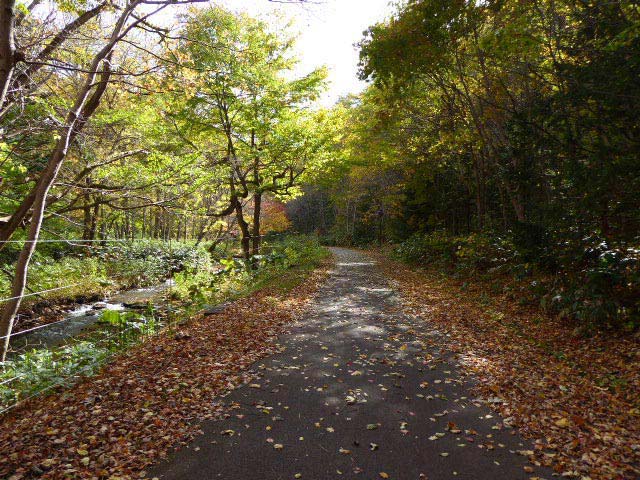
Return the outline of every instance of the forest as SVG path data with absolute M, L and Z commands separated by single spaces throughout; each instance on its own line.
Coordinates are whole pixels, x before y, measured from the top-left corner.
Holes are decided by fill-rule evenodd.
M 293 12 L 330 9 L 339 0 L 49 0 L 0 0 L 0 479 L 250 478 L 243 459 L 265 443 L 250 432 L 267 431 L 264 478 L 360 478 L 408 478 L 547 479 L 557 475 L 584 480 L 630 480 L 640 475 L 640 125 L 640 7 L 635 1 L 531 0 L 403 0 L 386 4 L 386 17 L 359 34 L 357 76 L 363 88 L 326 103 L 334 67 L 306 62 Z M 280 5 L 283 16 L 251 14 L 262 4 Z M 271 422 L 263 426 L 243 404 L 254 404 Z M 393 387 L 403 388 L 404 400 L 387 409 Z M 327 412 L 302 394 L 336 391 L 316 403 Z M 276 424 L 284 418 L 292 436 L 278 435 Z M 194 460 L 200 448 L 221 463 Z M 393 443 L 400 424 L 401 439 L 415 438 L 410 445 Z M 344 319 L 367 335 L 340 329 Z M 363 437 L 350 438 L 352 416 Z M 295 422 L 313 415 L 312 431 Z M 457 412 L 468 407 L 482 425 Z M 319 464 L 303 459 L 321 449 Z M 386 465 L 363 455 L 384 454 Z M 473 457 L 457 457 L 466 445 Z M 490 457 L 503 448 L 511 457 Z
M 370 27 L 360 45 L 360 75 L 373 85 L 359 97 L 345 98 L 332 112 L 342 129 L 336 156 L 324 181 L 306 185 L 305 194 L 288 205 L 296 230 L 321 233 L 329 244 L 396 243 L 398 255 L 412 263 L 437 263 L 460 275 L 479 273 L 525 279 L 531 288 L 518 292 L 557 314 L 580 320 L 582 327 L 637 328 L 640 314 L 639 240 L 640 212 L 639 111 L 640 40 L 637 35 L 639 12 L 635 2 L 490 2 L 481 5 L 447 1 L 409 1 L 388 22 Z

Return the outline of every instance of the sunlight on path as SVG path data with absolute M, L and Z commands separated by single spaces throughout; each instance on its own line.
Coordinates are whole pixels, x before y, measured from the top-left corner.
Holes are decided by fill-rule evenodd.
M 203 424 L 204 435 L 153 470 L 150 476 L 171 479 L 214 479 L 241 480 L 258 477 L 262 480 L 351 478 L 432 479 L 528 479 L 538 475 L 519 452 L 531 448 L 488 409 L 469 396 L 468 389 L 472 381 L 457 369 L 455 357 L 442 347 L 442 337 L 434 330 L 402 314 L 400 300 L 370 260 L 361 253 L 344 249 L 334 249 L 337 263 L 307 319 L 282 341 L 285 351 L 256 366 L 258 377 L 253 383 L 234 392 L 223 401 L 231 413 L 227 419 Z

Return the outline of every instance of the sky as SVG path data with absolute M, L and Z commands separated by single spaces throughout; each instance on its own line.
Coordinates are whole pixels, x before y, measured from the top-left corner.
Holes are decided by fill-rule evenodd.
M 363 31 L 373 24 L 383 20 L 391 15 L 392 9 L 388 0 L 314 0 L 314 4 L 304 5 L 271 2 L 267 0 L 223 0 L 218 2 L 233 10 L 246 12 L 254 16 L 258 16 L 278 25 L 285 23 L 280 17 L 294 20 L 294 32 L 300 33 L 296 52 L 301 61 L 298 68 L 300 74 L 304 74 L 324 64 L 328 67 L 330 86 L 320 102 L 326 106 L 330 106 L 342 96 L 362 91 L 366 84 L 357 78 L 358 51 L 355 44 L 361 40 Z

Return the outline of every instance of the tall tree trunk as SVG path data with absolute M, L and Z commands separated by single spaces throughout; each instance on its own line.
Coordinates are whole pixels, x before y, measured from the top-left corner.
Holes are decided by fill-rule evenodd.
M 79 29 L 102 12 L 110 3 L 104 2 L 84 12 L 62 28 L 49 42 L 46 46 L 40 50 L 35 58 L 31 58 L 26 67 L 14 77 L 13 68 L 17 62 L 21 60 L 23 56 L 20 52 L 14 52 L 11 64 L 11 71 L 8 80 L 4 80 L 4 75 L 0 74 L 0 85 L 4 88 L 0 104 L 0 118 L 3 118 L 20 97 L 18 92 L 31 86 L 36 74 L 65 42 Z M 7 26 L 6 20 L 0 13 L 0 36 L 4 39 L 10 32 L 6 30 Z M 25 16 L 21 11 L 11 16 L 15 23 L 19 25 Z M 16 0 L 1 0 L 3 12 L 5 4 L 14 4 Z M 42 2 L 38 0 L 30 2 L 29 9 Z M 8 84 L 13 84 L 12 92 L 7 91 Z M 12 31 L 13 25 L 9 25 Z M 1 58 L 4 60 L 4 53 Z
M 32 192 L 34 198 L 31 219 L 26 242 L 19 256 L 16 267 L 16 273 L 11 286 L 11 295 L 12 299 L 7 302 L 0 313 L 0 337 L 4 337 L 0 353 L 0 360 L 4 363 L 9 344 L 15 316 L 19 308 L 26 286 L 28 267 L 39 237 L 41 227 L 48 194 L 57 177 L 68 152 L 69 147 L 98 106 L 109 82 L 111 71 L 109 63 L 114 45 L 118 40 L 125 23 L 132 10 L 128 9 L 117 21 L 111 36 L 111 41 L 97 53 L 90 66 L 84 82 L 77 94 L 73 107 L 69 110 L 55 148 L 39 178 Z M 98 72 L 101 65 L 103 70 L 98 81 Z
M 80 87 L 73 106 L 68 112 L 55 150 L 30 193 L 25 197 L 8 222 L 0 228 L 0 241 L 8 240 L 19 226 L 23 224 L 29 212 L 38 200 L 38 196 L 43 191 L 48 191 L 46 184 L 51 177 L 51 173 L 55 170 L 54 181 L 61 164 L 65 158 L 70 145 L 99 105 L 111 77 L 111 60 L 114 47 L 128 31 L 145 20 L 151 13 L 137 17 L 134 22 L 124 27 L 135 9 L 143 0 L 132 0 L 122 11 L 115 23 L 108 41 L 95 55 L 91 63 L 87 68 L 84 84 Z M 0 52 L 3 56 L 0 60 L 0 71 L 4 65 L 15 64 L 15 50 L 10 58 L 6 52 L 2 52 L 3 47 L 8 52 L 13 49 L 13 34 L 8 34 L 6 30 L 12 29 L 15 19 L 12 12 L 15 0 L 0 0 Z M 12 71 L 0 72 L 0 96 L 6 101 L 6 92 Z M 169 3 L 156 9 L 155 13 L 170 4 Z
M 28 267 L 32 256 L 35 250 L 39 236 L 47 195 L 55 177 L 55 174 L 50 182 L 44 184 L 38 193 L 38 197 L 34 205 L 33 215 L 26 242 L 19 256 L 13 281 L 11 291 L 11 300 L 8 301 L 2 311 L 0 319 L 0 337 L 2 337 L 2 345 L 0 355 L 0 360 L 4 363 L 9 346 L 15 316 L 19 308 L 26 285 Z
M 0 0 L 0 108 L 4 105 L 12 78 L 16 61 L 15 56 L 14 30 L 15 20 L 15 0 Z
M 485 178 L 483 169 L 484 162 L 480 155 L 476 153 L 472 146 L 470 150 L 473 162 L 473 167 L 475 183 L 475 201 L 477 220 L 477 224 L 478 230 L 483 231 L 485 224 L 485 214 L 486 210 L 485 205 Z
M 251 235 L 248 222 L 244 218 L 243 212 L 242 203 L 236 196 L 235 199 L 235 207 L 236 217 L 241 233 L 241 245 L 244 259 L 248 261 L 251 257 L 251 253 L 250 246 Z
M 83 192 L 83 240 L 90 240 L 92 219 L 92 213 L 93 211 L 91 203 L 91 196 L 88 189 Z M 85 179 L 86 184 L 90 183 L 90 176 Z
M 257 191 L 254 195 L 253 227 L 252 236 L 252 255 L 257 255 L 260 253 L 261 241 L 261 235 L 260 231 L 261 225 L 261 219 L 262 193 Z
M 93 211 L 91 217 L 91 222 L 89 232 L 89 236 L 88 240 L 92 240 L 92 241 L 96 239 L 97 226 L 98 222 L 98 218 L 100 210 L 100 206 L 99 202 L 96 202 L 93 207 Z
M 67 153 L 70 143 L 78 133 L 77 126 L 80 119 L 95 78 L 95 74 L 90 74 L 84 87 L 78 96 L 74 107 L 69 113 L 65 127 L 54 151 L 34 190 L 35 198 L 30 226 L 25 244 L 19 256 L 11 289 L 11 300 L 7 302 L 0 315 L 0 337 L 4 337 L 0 358 L 3 363 L 5 359 L 15 316 L 19 308 L 26 285 L 28 266 L 38 241 L 48 193 L 58 174 Z

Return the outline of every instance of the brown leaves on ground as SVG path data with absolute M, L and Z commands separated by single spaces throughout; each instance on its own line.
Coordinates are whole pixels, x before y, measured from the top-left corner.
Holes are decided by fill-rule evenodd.
M 214 398 L 250 380 L 246 369 L 257 360 L 278 350 L 275 340 L 291 322 L 299 317 L 324 274 L 318 271 L 284 296 L 275 291 L 263 290 L 230 305 L 222 312 L 212 316 L 196 318 L 184 325 L 178 333 L 157 336 L 117 358 L 104 368 L 99 376 L 87 379 L 69 390 L 32 401 L 2 420 L 0 435 L 0 478 L 22 479 L 35 478 L 58 479 L 115 479 L 140 478 L 146 466 L 198 432 L 198 420 L 215 417 L 225 413 L 213 403 Z
M 389 277 L 394 280 L 405 300 L 408 312 L 434 323 L 440 331 L 449 334 L 449 348 L 455 351 L 480 380 L 478 390 L 505 418 L 505 422 L 519 427 L 525 436 L 535 439 L 535 450 L 523 452 L 536 462 L 551 466 L 565 476 L 586 479 L 618 480 L 640 478 L 640 351 L 637 338 L 599 334 L 591 338 L 579 338 L 572 334 L 570 326 L 532 311 L 523 310 L 505 299 L 493 295 L 491 306 L 481 304 L 472 292 L 462 292 L 453 281 L 437 279 L 437 276 L 413 271 L 408 267 L 377 255 L 382 267 Z

